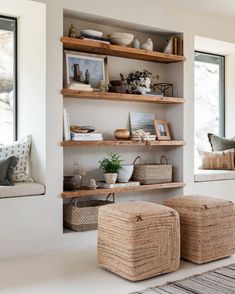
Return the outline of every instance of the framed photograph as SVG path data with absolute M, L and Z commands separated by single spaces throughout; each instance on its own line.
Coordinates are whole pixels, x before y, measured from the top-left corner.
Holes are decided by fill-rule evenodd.
M 154 113 L 144 113 L 130 112 L 130 120 L 131 132 L 136 131 L 141 129 L 142 130 L 146 132 L 151 134 L 155 134 L 154 123 L 155 118 L 156 120 L 156 114 Z
M 169 130 L 167 121 L 163 120 L 154 120 L 154 125 L 157 137 L 157 140 L 171 140 L 171 138 Z
M 85 87 L 85 85 L 90 85 L 93 90 L 99 91 L 101 83 L 107 90 L 108 82 L 107 60 L 107 56 L 103 56 L 94 54 L 84 53 L 72 51 L 64 50 L 64 87 L 68 87 L 72 84 L 78 84 Z

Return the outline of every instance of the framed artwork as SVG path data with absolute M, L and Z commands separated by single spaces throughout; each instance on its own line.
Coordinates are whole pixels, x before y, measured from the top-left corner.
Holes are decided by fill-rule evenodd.
M 163 120 L 154 120 L 154 125 L 157 137 L 157 140 L 161 141 L 162 140 L 171 140 L 171 138 L 169 130 L 167 121 Z
M 76 83 L 81 84 L 86 84 L 90 85 L 93 90 L 100 91 L 100 84 L 104 85 L 107 90 L 108 82 L 107 60 L 107 56 L 103 56 L 94 54 L 84 53 L 72 51 L 64 50 L 64 86 L 67 87 L 72 84 Z
M 151 134 L 155 134 L 154 123 L 155 118 L 156 120 L 156 114 L 154 113 L 144 113 L 130 112 L 130 120 L 131 132 L 136 131 L 141 129 L 142 130 Z

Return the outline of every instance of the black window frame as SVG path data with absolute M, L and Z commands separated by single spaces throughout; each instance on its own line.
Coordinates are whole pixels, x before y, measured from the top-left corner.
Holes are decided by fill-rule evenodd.
M 210 63 L 219 64 L 220 68 L 220 72 L 219 83 L 220 83 L 219 87 L 220 91 L 219 96 L 219 114 L 220 118 L 219 131 L 219 135 L 224 137 L 225 135 L 225 86 L 225 56 L 223 55 L 200 51 L 195 51 L 194 54 L 194 61 L 204 61 Z M 221 59 L 219 63 L 214 61 L 217 58 Z M 200 56 L 200 60 L 197 60 L 198 56 Z
M 9 16 L 4 15 L 0 15 L 0 19 L 12 21 L 14 24 L 14 29 L 12 30 L 14 33 L 14 40 L 13 38 L 14 44 L 14 50 L 13 73 L 13 100 L 14 98 L 13 107 L 14 105 L 13 112 L 13 140 L 17 140 L 18 136 L 18 74 L 17 76 L 18 70 L 18 47 L 17 43 L 18 39 L 18 33 L 17 18 Z

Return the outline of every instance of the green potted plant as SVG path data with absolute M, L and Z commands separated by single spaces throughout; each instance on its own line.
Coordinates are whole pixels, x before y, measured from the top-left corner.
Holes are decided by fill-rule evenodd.
M 123 161 L 118 153 L 111 153 L 108 158 L 104 158 L 103 160 L 99 161 L 100 167 L 104 172 L 104 174 L 105 182 L 108 184 L 112 184 L 116 183 L 118 172 L 122 167 L 122 161 Z

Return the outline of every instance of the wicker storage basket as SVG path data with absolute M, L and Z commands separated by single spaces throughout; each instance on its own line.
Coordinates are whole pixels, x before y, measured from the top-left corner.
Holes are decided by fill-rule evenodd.
M 64 204 L 63 207 L 63 213 L 64 227 L 68 228 L 75 231 L 84 231 L 93 230 L 97 229 L 98 225 L 98 211 L 99 207 L 108 204 L 114 203 L 114 195 L 115 194 L 109 194 L 106 199 L 107 200 L 95 200 L 85 201 L 79 202 L 78 199 L 72 199 L 68 204 Z M 112 195 L 113 197 L 113 201 L 109 201 L 108 199 L 110 195 Z
M 165 183 L 172 182 L 172 165 L 168 164 L 167 158 L 165 156 L 161 156 L 161 158 L 160 163 L 148 164 L 142 164 L 141 162 L 141 158 L 140 156 L 136 157 L 136 158 L 134 162 L 134 169 L 132 177 L 133 180 L 138 181 L 142 184 L 150 184 Z M 140 164 L 135 164 L 138 159 L 140 160 Z M 166 163 L 164 165 L 164 159 Z

